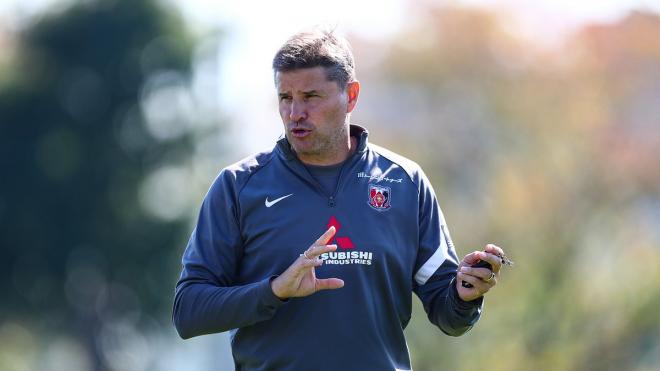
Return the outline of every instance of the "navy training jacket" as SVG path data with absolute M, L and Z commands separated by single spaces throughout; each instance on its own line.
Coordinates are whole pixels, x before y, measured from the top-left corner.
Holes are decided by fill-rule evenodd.
M 203 202 L 198 220 L 182 259 L 183 269 L 175 291 L 173 321 L 180 336 L 184 338 L 230 330 L 232 351 L 237 370 L 411 370 L 404 330 L 411 317 L 412 291 L 420 298 L 431 322 L 447 334 L 457 337 L 469 330 L 480 317 L 483 299 L 465 303 L 458 297 L 454 284 L 458 260 L 442 213 L 430 183 L 417 163 L 368 142 L 366 129 L 351 124 L 351 135 L 358 139 L 358 149 L 343 164 L 335 191 L 328 195 L 298 159 L 285 138 L 280 139 L 271 151 L 260 153 L 223 169 L 212 185 Z M 337 277 L 345 280 L 344 288 L 317 292 L 307 297 L 281 301 L 270 289 L 270 280 L 288 268 L 331 224 L 337 228 L 331 243 L 339 245 L 337 251 L 321 255 L 325 263 L 316 269 L 317 278 Z

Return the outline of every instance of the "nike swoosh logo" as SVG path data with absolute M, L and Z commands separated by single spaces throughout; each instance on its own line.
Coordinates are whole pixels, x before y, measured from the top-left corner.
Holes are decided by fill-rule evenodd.
M 293 193 L 276 199 L 275 199 L 271 201 L 268 200 L 268 196 L 265 201 L 265 206 L 268 208 L 272 207 L 274 205 L 284 199 L 293 195 Z

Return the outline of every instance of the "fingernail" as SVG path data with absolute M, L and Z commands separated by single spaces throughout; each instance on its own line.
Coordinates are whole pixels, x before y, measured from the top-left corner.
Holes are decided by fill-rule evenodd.
M 465 273 L 469 272 L 470 268 L 468 267 L 461 267 L 460 272 Z

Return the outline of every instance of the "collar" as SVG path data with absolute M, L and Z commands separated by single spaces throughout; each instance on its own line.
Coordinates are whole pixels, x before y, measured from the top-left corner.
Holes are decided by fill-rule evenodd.
M 349 128 L 350 136 L 357 138 L 357 147 L 355 153 L 363 153 L 366 151 L 368 142 L 368 131 L 364 127 L 354 124 L 350 124 Z M 280 154 L 284 156 L 285 159 L 289 161 L 297 158 L 297 157 L 290 144 L 286 138 L 286 136 L 282 136 L 277 142 L 276 148 Z

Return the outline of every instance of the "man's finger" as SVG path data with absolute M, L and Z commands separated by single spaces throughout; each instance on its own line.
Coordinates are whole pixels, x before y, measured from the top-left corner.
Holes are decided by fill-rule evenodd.
M 469 266 L 471 266 L 475 264 L 482 259 L 484 253 L 481 251 L 475 251 L 473 252 L 468 254 L 464 257 L 463 262 Z
M 475 276 L 459 272 L 458 272 L 457 276 L 457 280 L 460 282 L 464 281 L 473 285 L 472 289 L 476 289 L 480 294 L 484 294 L 488 291 L 490 287 L 480 278 Z
M 491 270 L 487 268 L 479 268 L 465 267 L 461 267 L 460 272 L 465 274 L 468 275 L 474 276 L 481 279 L 485 281 L 489 279 L 491 276 Z
M 317 267 L 323 264 L 323 259 L 313 258 L 311 259 L 303 259 L 300 264 L 300 270 L 302 271 L 308 268 Z
M 485 249 L 484 251 L 491 254 L 499 256 L 504 256 L 504 251 L 499 247 L 493 244 L 488 244 Z
M 336 243 L 331 245 L 313 246 L 308 249 L 305 253 L 304 255 L 309 259 L 313 259 L 319 256 L 324 253 L 334 251 L 338 248 L 337 247 Z
M 318 291 L 322 290 L 335 289 L 342 288 L 344 285 L 344 281 L 340 279 L 336 278 L 330 278 L 326 279 L 317 279 L 316 282 L 316 290 Z
M 492 254 L 492 253 L 485 252 L 483 257 L 480 259 L 486 261 L 491 264 L 493 272 L 497 273 L 501 270 L 502 260 L 500 256 Z
M 332 226 L 327 230 L 317 239 L 313 245 L 326 245 L 336 233 L 336 230 L 334 226 Z
M 484 280 L 485 283 L 490 286 L 490 288 L 494 287 L 497 283 L 498 277 L 497 279 L 497 275 L 493 276 L 492 277 L 489 281 L 488 279 Z

